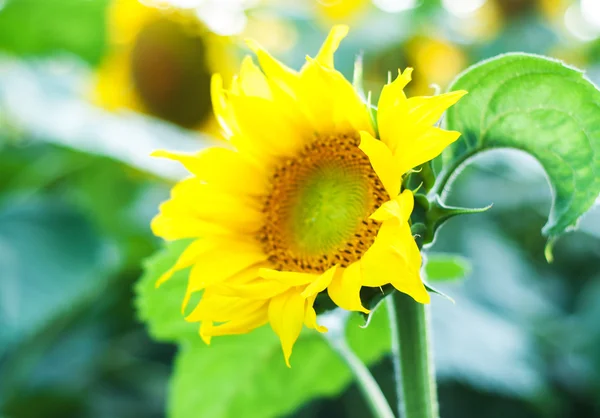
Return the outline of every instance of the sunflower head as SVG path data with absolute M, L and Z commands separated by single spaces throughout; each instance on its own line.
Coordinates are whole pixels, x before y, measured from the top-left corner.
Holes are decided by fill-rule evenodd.
M 143 112 L 186 128 L 197 128 L 208 131 L 217 126 L 213 116 L 210 97 L 210 79 L 213 72 L 229 72 L 233 66 L 227 41 L 211 33 L 188 13 L 171 9 L 160 9 L 142 4 L 137 0 L 114 0 L 109 9 L 109 51 L 104 60 L 97 75 L 96 98 L 99 104 L 109 109 L 127 108 Z
M 195 155 L 182 155 L 159 150 L 156 155 L 174 159 L 184 164 L 193 175 L 175 186 L 170 200 L 162 204 L 160 213 L 152 222 L 153 233 L 166 239 L 195 238 L 175 265 L 159 279 L 158 284 L 170 278 L 174 271 L 191 267 L 184 307 L 192 293 L 203 291 L 202 299 L 185 319 L 200 323 L 200 335 L 208 343 L 213 336 L 245 333 L 268 322 L 279 337 L 288 366 L 293 346 L 304 325 L 323 333 L 327 330 L 318 324 L 314 304 L 318 294 L 326 294 L 337 306 L 348 310 L 366 312 L 359 294 L 363 287 L 375 288 L 389 284 L 421 303 L 429 303 L 429 296 L 420 277 L 421 255 L 410 230 L 410 217 L 414 204 L 412 191 L 401 189 L 403 176 L 436 156 L 459 136 L 458 132 L 446 131 L 435 126 L 445 110 L 459 100 L 466 92 L 460 91 L 432 97 L 406 97 L 403 90 L 411 78 L 412 69 L 405 70 L 381 91 L 376 117 L 377 131 L 371 116 L 371 110 L 352 86 L 334 67 L 334 53 L 347 32 L 347 26 L 335 26 L 315 58 L 309 58 L 301 71 L 294 71 L 277 61 L 255 42 L 248 42 L 260 62 L 261 69 L 247 56 L 228 90 L 223 89 L 222 78 L 218 73 L 212 80 L 213 109 L 233 149 L 212 148 Z
M 340 22 L 347 22 L 357 18 L 366 10 L 369 4 L 369 0 L 313 0 L 318 13 L 324 18 L 329 21 Z

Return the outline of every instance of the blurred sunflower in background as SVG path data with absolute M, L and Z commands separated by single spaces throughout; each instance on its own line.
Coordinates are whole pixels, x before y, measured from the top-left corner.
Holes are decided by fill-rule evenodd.
M 318 324 L 314 304 L 320 294 L 346 310 L 368 312 L 359 298 L 362 287 L 376 288 L 389 284 L 421 303 L 429 303 L 430 298 L 420 277 L 421 255 L 410 229 L 409 220 L 414 204 L 412 191 L 401 188 L 402 178 L 413 169 L 437 156 L 461 134 L 434 127 L 447 108 L 457 102 L 466 92 L 458 91 L 431 97 L 406 97 L 403 90 L 411 80 L 412 69 L 407 69 L 382 89 L 375 124 L 369 107 L 354 88 L 334 67 L 334 53 L 349 29 L 345 26 L 335 26 L 315 58 L 310 58 L 299 73 L 277 61 L 255 42 L 248 42 L 258 58 L 262 71 L 247 56 L 229 91 L 224 89 L 221 74 L 213 76 L 212 93 L 215 113 L 235 150 L 212 148 L 195 155 L 187 155 L 158 150 L 155 155 L 178 160 L 194 175 L 174 186 L 170 201 L 164 202 L 152 224 L 154 234 L 169 240 L 194 238 L 173 267 L 158 280 L 159 284 L 169 279 L 175 271 L 191 267 L 183 309 L 193 293 L 203 291 L 201 300 L 186 319 L 191 322 L 201 322 L 200 335 L 208 344 L 213 336 L 246 333 L 268 322 L 279 337 L 287 364 L 303 325 L 324 332 L 328 330 Z
M 490 41 L 494 39 L 511 24 L 518 23 L 524 18 L 536 16 L 548 23 L 555 24 L 563 17 L 565 11 L 570 4 L 571 0 L 478 0 L 466 1 L 442 0 L 442 4 L 446 11 L 454 17 L 450 22 L 450 28 L 467 42 L 482 43 Z
M 371 4 L 371 0 L 312 0 L 316 9 L 317 15 L 323 20 L 330 22 L 341 22 L 350 23 L 355 20 L 360 18 L 363 13 L 367 11 L 368 6 Z
M 411 86 L 411 93 L 417 95 L 430 94 L 435 85 L 439 86 L 444 89 L 450 84 L 454 77 L 467 67 L 468 63 L 468 58 L 464 51 L 456 45 L 442 38 L 436 38 L 422 35 L 413 37 L 406 42 L 404 46 L 406 61 L 408 66 L 418 68 L 420 71 Z
M 192 12 L 173 8 L 158 8 L 143 4 L 136 0 L 115 0 L 108 9 L 109 50 L 98 71 L 94 95 L 98 104 L 110 110 L 126 108 L 159 118 L 187 129 L 194 129 L 213 134 L 218 134 L 216 121 L 212 112 L 210 96 L 210 77 L 214 72 L 231 74 L 235 61 L 232 45 L 228 38 L 213 34 L 202 24 Z

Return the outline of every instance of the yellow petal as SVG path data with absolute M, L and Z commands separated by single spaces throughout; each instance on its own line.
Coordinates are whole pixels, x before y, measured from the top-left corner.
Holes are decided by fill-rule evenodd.
M 267 280 L 274 280 L 289 286 L 300 286 L 309 284 L 313 282 L 319 278 L 319 275 L 310 273 L 293 272 L 285 271 L 280 271 L 272 269 L 266 268 L 261 268 L 259 271 L 259 276 Z
M 255 40 L 246 40 L 248 47 L 255 53 L 262 68 L 267 77 L 280 87 L 284 91 L 294 97 L 298 82 L 298 73 L 295 71 L 289 68 L 274 58 L 261 46 Z
M 224 131 L 225 137 L 230 138 L 235 132 L 240 131 L 238 130 L 233 109 L 228 102 L 223 87 L 223 80 L 220 74 L 214 74 L 211 79 L 211 98 L 213 107 L 213 111 L 217 120 Z
M 291 286 L 281 282 L 273 280 L 264 280 L 261 278 L 248 283 L 242 284 L 234 284 L 224 283 L 219 285 L 215 285 L 216 291 L 224 295 L 231 296 L 235 296 L 250 299 L 269 299 L 289 289 Z
M 397 219 L 391 219 L 383 223 L 378 232 L 375 242 L 379 248 L 391 248 L 399 256 L 404 260 L 407 269 L 413 273 L 418 275 L 422 264 L 422 259 L 420 251 L 410 229 L 408 222 L 402 222 Z
M 190 273 L 189 281 L 190 285 L 189 291 L 194 292 L 223 281 L 258 263 L 265 261 L 268 257 L 257 244 L 240 241 L 232 241 L 217 246 L 205 252 L 195 259 L 195 263 Z
M 348 26 L 344 25 L 335 25 L 331 30 L 328 35 L 320 50 L 315 58 L 320 64 L 330 68 L 334 68 L 334 54 L 338 48 L 340 43 L 347 35 L 349 30 Z
M 200 301 L 193 311 L 184 319 L 189 322 L 196 322 L 208 320 L 216 322 L 226 322 L 250 315 L 258 309 L 262 307 L 266 304 L 265 300 L 253 300 L 234 297 L 223 296 L 219 294 L 207 294 L 208 290 L 202 297 Z
M 293 346 L 300 335 L 305 316 L 305 298 L 302 297 L 298 289 L 290 289 L 290 290 L 271 299 L 268 310 L 268 316 L 271 326 L 280 339 L 285 360 L 288 367 L 291 367 L 289 361 L 292 351 Z
M 238 82 L 239 80 L 239 86 L 241 91 L 244 95 L 260 97 L 271 101 L 273 97 L 267 79 L 260 69 L 254 64 L 252 59 L 250 56 L 246 56 L 242 62 Z
M 240 96 L 230 95 L 229 100 L 234 109 L 237 123 L 242 134 L 251 140 L 251 144 L 262 154 L 280 156 L 294 156 L 299 148 L 304 145 L 305 139 L 302 134 L 305 128 L 301 126 L 297 126 L 294 120 L 289 118 L 285 110 L 280 107 L 278 103 L 257 97 Z
M 461 134 L 455 131 L 448 131 L 435 127 L 430 127 L 423 135 L 416 139 L 411 143 L 399 150 L 395 157 L 398 166 L 403 174 L 416 167 L 439 156 L 445 148 L 458 139 Z
M 468 93 L 463 90 L 461 90 L 435 96 L 410 97 L 406 102 L 406 114 L 401 115 L 397 115 L 399 119 L 396 126 L 399 128 L 399 141 L 409 142 L 408 138 L 414 138 L 420 136 L 425 130 L 438 122 L 446 110 L 457 102 L 461 98 Z
M 390 146 L 394 154 L 404 153 L 407 148 L 415 148 L 416 144 L 420 141 L 420 137 L 426 133 L 432 126 L 438 122 L 445 111 L 467 93 L 466 91 L 457 91 L 437 96 L 427 97 L 415 97 L 405 100 L 391 107 L 381 109 L 382 115 L 384 115 L 380 121 L 380 134 L 383 141 Z
M 308 64 L 303 68 L 300 78 L 301 84 L 297 97 L 300 107 L 307 115 L 311 123 L 317 131 L 323 134 L 328 134 L 353 130 L 358 131 L 363 130 L 372 134 L 374 133 L 367 107 L 353 87 L 351 83 L 346 80 L 343 75 L 334 69 L 328 68 L 316 61 L 308 58 Z
M 217 326 L 212 325 L 212 321 L 205 321 L 211 324 L 203 329 L 202 325 L 200 330 L 202 338 L 210 342 L 210 337 L 215 336 L 245 334 L 267 323 L 268 321 L 268 304 L 264 303 L 262 307 L 244 317 L 237 318 Z M 202 322 L 203 326 L 206 322 Z
M 398 290 L 410 296 L 418 302 L 423 303 L 429 303 L 430 298 L 419 275 L 421 260 L 420 253 L 410 232 L 410 227 L 405 223 L 401 224 L 396 218 L 385 222 L 381 227 L 375 242 L 364 255 L 361 260 L 362 276 L 362 286 L 377 287 L 390 283 Z
M 406 189 L 399 195 L 387 202 L 386 202 L 371 215 L 370 218 L 381 222 L 391 219 L 396 218 L 402 222 L 407 222 L 414 208 L 414 197 L 412 191 Z
M 362 285 L 361 263 L 357 262 L 340 271 L 333 278 L 328 288 L 328 293 L 330 298 L 337 306 L 350 311 L 359 311 L 365 313 L 371 312 L 363 306 L 360 297 L 360 292 Z
M 306 298 L 311 297 L 316 295 L 327 288 L 333 277 L 336 272 L 338 265 L 334 265 L 322 274 L 314 281 L 306 287 L 306 289 L 302 292 L 302 296 Z
M 210 345 L 211 341 L 211 335 L 210 333 L 213 327 L 213 322 L 211 321 L 203 321 L 201 324 L 199 331 L 200 336 L 205 343 L 205 344 Z
M 259 201 L 243 195 L 229 193 L 212 185 L 204 183 L 195 178 L 191 178 L 179 183 L 172 190 L 172 199 L 161 204 L 160 210 L 164 213 L 175 213 L 184 211 L 191 216 L 206 222 L 210 222 L 232 231 L 242 232 L 247 234 L 256 232 L 260 227 L 263 217 Z
M 178 271 L 187 268 L 194 264 L 202 255 L 206 253 L 213 244 L 204 239 L 199 239 L 194 241 L 186 248 L 172 267 L 160 276 L 156 283 L 156 287 L 158 287 L 163 283 L 172 277 L 173 274 Z
M 366 132 L 360 131 L 361 141 L 359 148 L 368 156 L 372 166 L 388 193 L 392 197 L 399 195 L 402 178 L 402 173 L 391 152 L 385 143 L 374 138 Z
M 198 238 L 203 237 L 225 235 L 229 233 L 227 229 L 213 223 L 200 220 L 188 213 L 183 212 L 179 213 L 166 213 L 163 211 L 153 218 L 151 222 L 151 229 L 154 235 L 162 238 L 168 241 L 191 238 Z
M 410 296 L 417 302 L 424 304 L 429 304 L 431 299 L 429 294 L 426 289 L 419 275 L 409 274 L 400 277 L 394 278 L 391 282 L 395 289 Z
M 153 152 L 152 156 L 168 158 L 180 162 L 189 171 L 195 175 L 197 179 L 232 193 L 262 194 L 266 193 L 268 185 L 267 176 L 261 168 L 247 160 L 243 154 L 226 148 L 212 147 L 194 155 L 190 154 L 177 153 L 161 150 Z
M 316 294 L 307 298 L 305 304 L 305 317 L 304 321 L 305 325 L 309 328 L 314 329 L 321 333 L 327 332 L 328 330 L 327 328 L 317 323 L 317 317 L 316 312 L 313 305 L 317 295 Z
M 413 68 L 406 68 L 404 72 L 399 72 L 397 78 L 392 82 L 383 87 L 378 103 L 378 110 L 377 114 L 378 126 L 381 140 L 387 145 L 394 154 L 396 150 L 398 138 L 396 137 L 394 129 L 397 127 L 397 118 L 394 112 L 395 107 L 406 100 L 406 96 L 403 90 L 411 80 Z

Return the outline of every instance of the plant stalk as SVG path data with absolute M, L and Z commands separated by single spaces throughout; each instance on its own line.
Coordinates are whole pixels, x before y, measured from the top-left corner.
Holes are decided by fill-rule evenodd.
M 392 352 L 394 363 L 398 401 L 398 409 L 400 418 L 439 418 L 435 376 L 430 337 L 429 321 L 430 321 L 428 306 L 416 302 L 408 296 L 400 292 L 395 292 L 386 299 L 390 321 L 392 340 Z
M 341 315 L 335 312 L 321 317 L 322 321 L 329 328 L 329 332 L 322 334 L 330 345 L 344 361 L 349 367 L 372 413 L 374 418 L 395 418 L 393 411 L 375 379 L 365 364 L 356 355 L 346 341 L 345 330 L 347 315 Z

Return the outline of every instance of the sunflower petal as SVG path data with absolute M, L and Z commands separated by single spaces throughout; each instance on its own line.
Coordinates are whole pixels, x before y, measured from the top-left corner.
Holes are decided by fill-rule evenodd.
M 253 146 L 262 154 L 280 156 L 294 156 L 296 151 L 305 143 L 302 135 L 303 127 L 297 125 L 293 119 L 289 118 L 285 110 L 279 107 L 277 103 L 258 97 L 253 97 L 230 95 L 229 100 L 235 111 L 236 120 L 239 128 L 250 141 Z
M 302 296 L 306 298 L 316 295 L 327 288 L 332 279 L 336 272 L 338 265 L 334 265 L 322 274 L 314 281 L 306 287 L 306 289 L 302 292 Z
M 383 87 L 378 103 L 378 108 L 377 117 L 379 133 L 382 140 L 390 149 L 394 154 L 396 150 L 398 138 L 394 134 L 397 123 L 397 119 L 394 110 L 399 104 L 407 101 L 406 96 L 403 90 L 412 78 L 413 68 L 406 68 L 404 72 L 399 71 L 396 79 L 392 82 Z
M 213 147 L 196 154 L 177 153 L 161 150 L 154 151 L 151 156 L 166 158 L 180 162 L 186 169 L 202 181 L 216 186 L 232 193 L 264 194 L 267 188 L 266 175 L 257 165 L 250 163 L 241 153 L 225 148 Z M 240 179 L 244 179 L 243 183 Z
M 363 306 L 360 297 L 361 284 L 362 280 L 361 266 L 359 262 L 356 262 L 344 269 L 337 272 L 330 284 L 328 288 L 328 294 L 331 299 L 337 306 L 350 311 L 359 311 L 365 313 L 371 312 Z
M 461 134 L 455 131 L 448 131 L 435 127 L 430 127 L 423 135 L 397 153 L 395 157 L 399 169 L 403 174 L 416 167 L 424 163 L 433 159 L 441 154 L 443 150 L 458 139 Z
M 195 263 L 190 273 L 189 282 L 191 287 L 190 291 L 194 292 L 224 281 L 252 266 L 265 261 L 267 257 L 259 246 L 249 243 L 232 241 L 217 246 L 205 252 L 195 259 Z
M 258 309 L 264 306 L 266 302 L 263 300 L 250 300 L 241 298 L 224 296 L 217 294 L 208 294 L 207 290 L 194 310 L 184 319 L 189 322 L 196 322 L 208 320 L 216 322 L 226 322 L 250 315 Z
M 220 74 L 214 74 L 211 79 L 211 96 L 213 111 L 217 120 L 224 131 L 225 137 L 230 138 L 235 132 L 239 131 L 237 127 L 233 110 L 227 101 L 223 87 L 223 80 Z
M 399 195 L 387 202 L 386 202 L 370 216 L 371 219 L 382 222 L 391 219 L 396 218 L 402 222 L 407 222 L 414 208 L 414 197 L 412 191 L 406 189 Z
M 283 352 L 287 366 L 291 368 L 289 360 L 291 355 L 293 346 L 300 335 L 305 316 L 305 306 L 306 300 L 301 295 L 298 289 L 290 289 L 289 291 L 275 297 L 270 301 L 268 309 L 268 315 L 269 321 L 273 329 L 280 339 Z
M 459 101 L 468 92 L 463 90 L 459 90 L 435 96 L 429 96 L 411 97 L 406 102 L 406 113 L 397 115 L 398 119 L 396 125 L 399 129 L 399 140 L 405 138 L 418 137 L 428 128 L 437 123 L 447 109 Z
M 319 275 L 311 273 L 292 272 L 286 271 L 282 271 L 266 268 L 260 268 L 258 275 L 264 279 L 269 280 L 274 280 L 288 285 L 289 286 L 301 286 L 309 284 L 313 282 L 319 278 Z
M 190 267 L 204 254 L 214 245 L 212 242 L 203 239 L 199 239 L 194 241 L 186 248 L 172 267 L 160 276 L 155 285 L 157 287 L 172 277 L 175 272 Z
M 254 63 L 251 56 L 246 56 L 242 62 L 238 82 L 241 93 L 248 96 L 254 96 L 263 98 L 271 101 L 273 97 L 266 77 L 258 67 Z
M 402 173 L 391 152 L 385 143 L 374 138 L 368 132 L 360 131 L 361 141 L 359 148 L 368 156 L 372 166 L 390 196 L 393 197 L 397 196 L 400 191 L 400 187 L 402 179 Z
M 297 99 L 300 106 L 317 132 L 328 134 L 352 130 L 358 131 L 362 130 L 374 134 L 369 113 L 367 107 L 353 87 L 337 70 L 323 66 L 320 62 L 307 57 L 308 62 L 302 71 L 300 77 L 301 87 L 297 93 Z
M 316 330 L 321 333 L 327 332 L 328 330 L 327 328 L 317 323 L 317 317 L 316 312 L 313 305 L 317 295 L 316 294 L 307 298 L 305 303 L 306 303 L 305 310 L 306 308 L 304 322 L 307 327 Z
M 278 85 L 282 89 L 294 97 L 298 82 L 298 73 L 283 64 L 271 56 L 260 44 L 253 40 L 245 40 L 248 46 L 256 55 L 262 69 L 267 77 Z
M 421 263 L 421 256 L 407 223 L 401 223 L 396 218 L 383 223 L 381 227 L 375 242 L 364 255 L 361 261 L 362 273 L 362 286 L 377 287 L 390 283 L 398 290 L 410 296 L 420 303 L 430 303 L 430 297 L 424 286 L 419 274 Z
M 331 30 L 329 34 L 318 53 L 315 59 L 320 63 L 325 66 L 330 68 L 334 68 L 334 54 L 338 48 L 341 42 L 347 35 L 349 30 L 348 26 L 344 25 L 336 25 Z
M 213 325 L 212 321 L 203 321 L 200 329 L 201 336 L 206 342 L 207 338 L 210 343 L 210 337 L 217 336 L 242 334 L 247 333 L 267 323 L 268 321 L 268 304 L 265 303 L 263 306 L 251 313 L 243 317 L 240 317 L 217 326 Z M 204 328 L 202 326 L 206 323 L 211 325 Z
M 250 299 L 269 299 L 289 289 L 290 286 L 278 281 L 257 279 L 249 283 L 241 284 L 234 284 L 224 283 L 219 285 L 215 285 L 216 291 L 224 295 L 231 296 L 235 296 Z

